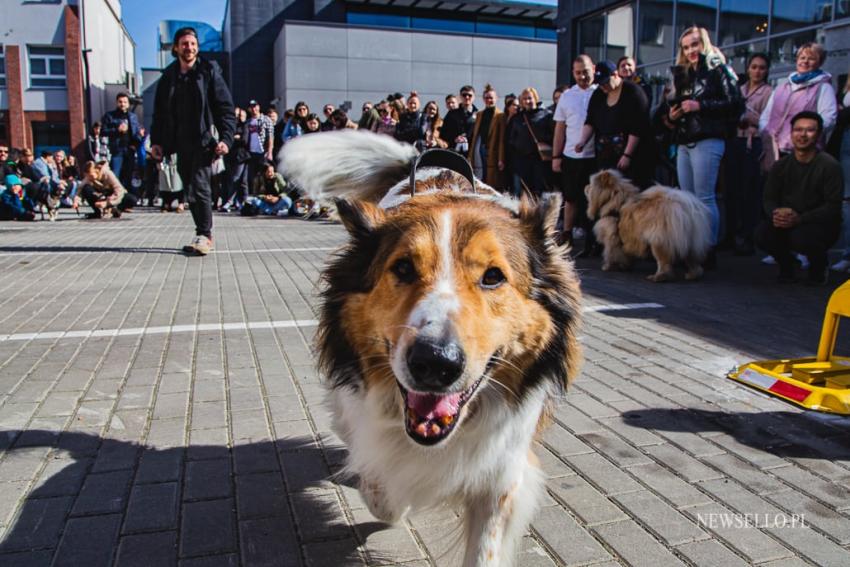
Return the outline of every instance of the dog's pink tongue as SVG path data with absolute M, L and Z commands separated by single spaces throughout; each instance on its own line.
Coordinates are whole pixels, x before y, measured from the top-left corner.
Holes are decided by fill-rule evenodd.
M 457 414 L 459 407 L 461 397 L 461 393 L 442 395 L 422 393 L 418 393 L 410 391 L 407 396 L 408 406 L 416 412 L 421 418 L 428 419 L 437 419 L 444 416 Z

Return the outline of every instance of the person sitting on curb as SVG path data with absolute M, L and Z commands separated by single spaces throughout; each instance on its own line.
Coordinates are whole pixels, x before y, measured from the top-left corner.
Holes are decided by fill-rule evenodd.
M 254 206 L 259 214 L 273 216 L 288 216 L 293 203 L 286 191 L 286 183 L 282 175 L 276 172 L 274 164 L 269 162 L 264 167 L 260 174 L 255 177 L 253 191 L 257 196 L 249 198 L 249 202 Z
M 14 174 L 6 174 L 4 182 L 6 189 L 0 192 L 0 220 L 34 221 L 36 217 L 31 204 L 24 194 L 23 186 L 23 182 L 20 177 Z
M 769 172 L 764 192 L 763 205 L 768 219 L 758 229 L 756 239 L 759 246 L 770 253 L 780 266 L 779 283 L 788 283 L 794 281 L 795 260 L 793 252 L 805 254 L 810 262 L 807 283 L 819 286 L 827 282 L 827 251 L 839 237 L 843 192 L 843 173 L 840 164 L 830 155 L 817 149 L 817 143 L 822 133 L 824 122 L 818 112 L 804 111 L 796 114 L 791 120 L 791 135 L 794 152 L 780 159 Z
M 94 211 L 86 215 L 88 219 L 101 218 L 109 214 L 116 218 L 120 218 L 123 212 L 130 210 L 136 204 L 136 198 L 125 189 L 115 175 L 108 167 L 107 162 L 97 162 L 89 161 L 84 165 L 81 195 Z

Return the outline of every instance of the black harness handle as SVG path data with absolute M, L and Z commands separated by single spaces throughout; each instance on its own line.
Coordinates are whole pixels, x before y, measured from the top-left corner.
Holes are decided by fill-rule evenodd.
M 477 193 L 472 166 L 466 158 L 459 154 L 449 150 L 437 148 L 433 148 L 425 151 L 418 156 L 411 166 L 410 177 L 410 185 L 411 197 L 415 195 L 415 178 L 417 169 L 424 167 L 437 167 L 447 169 L 455 172 L 461 175 L 468 180 L 472 187 L 473 193 Z

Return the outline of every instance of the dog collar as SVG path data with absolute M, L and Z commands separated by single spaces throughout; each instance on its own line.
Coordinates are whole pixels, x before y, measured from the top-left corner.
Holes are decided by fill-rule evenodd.
M 412 164 L 409 179 L 410 193 L 411 197 L 415 195 L 416 174 L 417 168 L 434 167 L 446 169 L 453 171 L 465 177 L 472 187 L 472 192 L 477 193 L 473 171 L 469 161 L 460 154 L 444 149 L 435 148 L 424 151 Z

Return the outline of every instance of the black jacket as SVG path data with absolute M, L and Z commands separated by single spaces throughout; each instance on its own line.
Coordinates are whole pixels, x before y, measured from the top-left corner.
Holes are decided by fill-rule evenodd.
M 840 161 L 840 152 L 844 133 L 850 126 L 850 106 L 839 111 L 836 124 L 831 134 L 825 150 L 836 159 Z
M 399 140 L 411 144 L 415 144 L 417 140 L 424 137 L 424 133 L 422 127 L 422 114 L 420 110 L 415 112 L 406 112 L 401 115 L 397 124 L 395 137 Z
M 534 137 L 539 142 L 551 144 L 553 139 L 553 122 L 551 118 L 551 113 L 547 108 L 540 107 L 530 111 L 520 110 L 510 121 L 507 127 L 506 140 L 509 153 L 515 156 L 535 157 L 539 158 L 538 150 Z M 530 129 L 533 130 L 534 136 L 532 136 Z
M 455 144 L 455 138 L 462 134 L 466 136 L 467 140 L 471 141 L 478 109 L 473 105 L 471 111 L 467 111 L 462 107 L 449 111 L 444 118 L 443 125 L 440 132 L 440 137 L 447 142 L 450 148 L 454 148 Z
M 230 148 L 233 144 L 233 138 L 236 120 L 231 95 L 222 75 L 221 69 L 215 61 L 207 61 L 199 57 L 196 64 L 197 75 L 196 86 L 200 104 L 195 106 L 201 111 L 197 118 L 198 128 L 198 148 L 210 150 L 220 141 L 225 143 Z M 166 155 L 174 153 L 176 149 L 176 125 L 172 122 L 171 107 L 180 68 L 180 61 L 176 60 L 165 68 L 158 82 L 155 95 L 153 119 L 151 127 L 151 144 L 161 146 Z M 214 124 L 219 138 L 214 138 L 211 128 Z
M 685 144 L 694 143 L 704 139 L 716 138 L 725 139 L 734 135 L 735 129 L 744 110 L 744 103 L 737 85 L 737 77 L 727 65 L 719 63 L 709 70 L 705 56 L 701 54 L 699 63 L 696 70 L 688 69 L 688 87 L 685 93 L 679 92 L 679 98 L 694 100 L 700 103 L 700 111 L 686 114 L 674 124 L 673 142 L 677 144 Z M 663 116 L 668 116 L 670 108 L 670 101 L 662 100 L 656 112 Z

